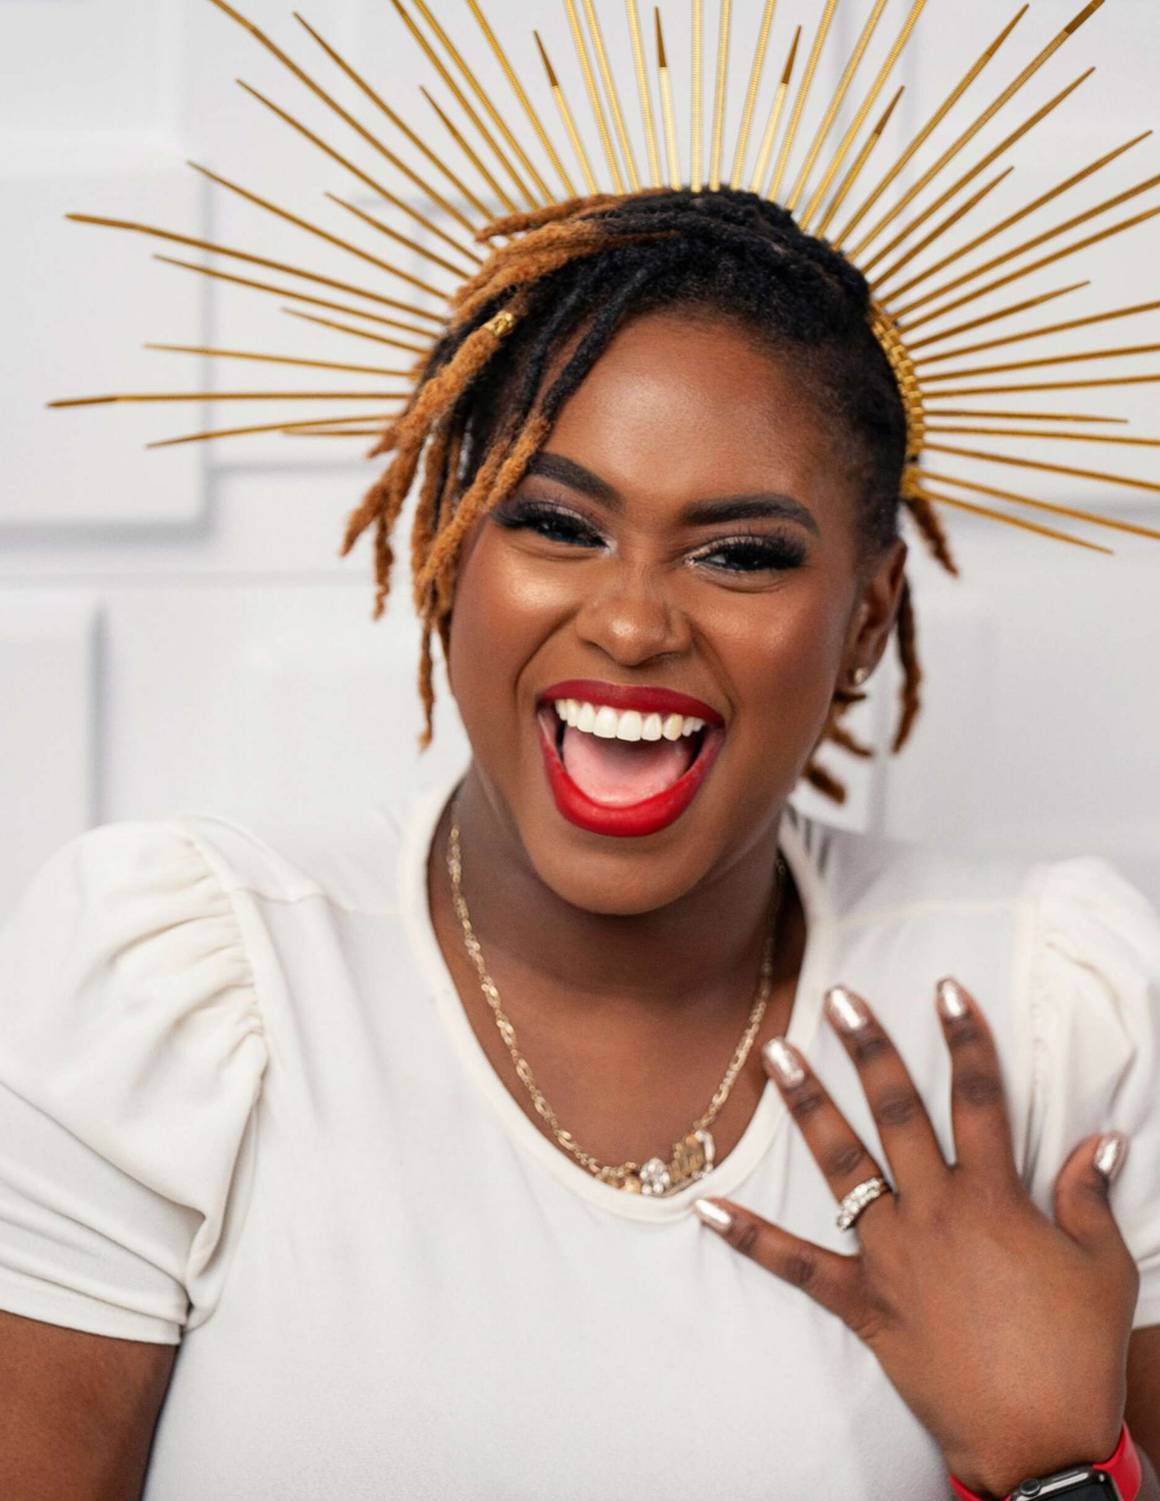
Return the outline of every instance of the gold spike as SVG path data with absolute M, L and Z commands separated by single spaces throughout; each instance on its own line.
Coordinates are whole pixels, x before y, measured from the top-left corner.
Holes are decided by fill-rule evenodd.
M 553 196 L 547 186 L 504 119 L 500 114 L 455 45 L 433 15 L 425 0 L 413 0 L 414 5 L 449 55 L 488 115 L 530 178 L 536 189 L 547 202 L 553 201 Z
M 666 145 L 666 155 L 670 186 L 675 192 L 682 186 L 671 79 L 666 57 L 659 7 L 654 7 L 658 68 L 658 78 Z
M 1090 0 L 1083 11 L 1061 30 L 1018 76 L 956 140 L 927 172 L 883 215 L 850 253 L 850 258 L 857 260 L 866 248 L 914 199 L 1020 90 L 1031 79 L 1090 16 L 1103 5 L 1104 0 Z
M 825 0 L 825 6 L 801 83 L 796 97 L 768 196 L 769 200 L 776 201 L 795 140 L 813 79 L 832 21 L 838 0 Z
M 990 260 L 937 287 L 898 309 L 896 316 L 900 317 L 945 295 L 980 276 L 1035 248 L 1148 191 L 1160 183 L 1160 173 L 1120 193 Z
M 282 431 L 300 424 L 287 424 L 284 419 L 279 422 L 209 430 L 147 443 L 145 448 L 150 450 L 227 437 Z M 374 420 L 373 418 L 311 419 L 302 425 L 318 428 L 328 421 L 347 422 L 358 420 Z M 385 423 L 393 418 L 394 414 L 381 414 L 381 420 Z
M 336 205 L 353 214 L 366 224 L 461 279 L 471 275 L 469 269 L 457 266 L 443 257 L 397 231 L 374 216 L 335 194 L 327 192 L 323 195 Z
M 1050 325 L 989 341 L 927 356 L 925 360 L 915 362 L 916 366 L 925 365 L 946 359 L 963 357 L 999 347 L 1059 333 L 1160 309 L 1160 300 Z
M 435 203 L 470 232 L 474 233 L 475 226 L 456 208 L 400 159 L 304 71 L 263 32 L 224 0 L 209 1 L 247 31 L 286 68 L 376 150 L 388 160 Z
M 1033 420 L 1045 422 L 1090 423 L 1128 425 L 1128 419 L 1100 415 L 1063 413 L 1048 413 L 1033 411 L 976 410 L 939 408 L 938 416 L 968 419 L 1003 420 Z
M 905 85 L 901 85 L 896 92 L 879 121 L 870 134 L 836 193 L 832 201 L 818 226 L 817 237 L 824 237 L 831 222 L 864 168 L 869 158 L 885 131 L 887 125 L 905 91 Z
M 976 177 L 1059 107 L 1096 69 L 1089 68 L 1023 122 L 912 220 L 870 258 L 863 268 L 867 273 L 873 269 Z
M 662 187 L 662 181 L 658 143 L 655 128 L 639 18 L 635 0 L 625 0 L 630 32 L 644 132 L 649 159 L 651 183 L 653 187 Z
M 289 315 L 317 325 L 346 333 L 351 335 L 422 355 L 429 354 L 430 345 L 422 346 L 409 343 L 333 320 L 302 312 L 292 308 L 284 307 L 280 310 Z
M 1160 352 L 1160 344 L 1149 344 L 1099 350 L 1083 351 L 1015 362 L 936 373 L 925 378 L 924 387 L 940 382 L 977 376 L 1012 372 L 1043 367 Z
M 1149 528 L 1123 521 L 1090 511 L 1062 506 L 947 475 L 936 474 L 923 470 L 924 479 L 932 479 L 941 484 L 947 484 L 1011 502 L 1131 534 L 1160 539 L 1160 532 Z
M 549 86 L 570 143 L 580 165 L 589 194 L 596 195 L 599 189 L 588 158 L 571 112 L 538 32 L 534 29 L 533 34 L 548 78 Z
M 509 177 L 529 208 L 537 207 L 536 200 L 514 166 L 462 90 L 442 60 L 399 0 L 392 0 L 394 8 L 460 107 Z M 510 200 L 501 194 L 506 205 Z
M 796 30 L 782 75 L 777 87 L 766 126 L 750 186 L 750 192 L 761 193 L 777 131 L 784 108 L 800 42 L 802 28 L 799 24 Z
M 877 294 L 885 281 L 904 265 L 921 253 L 963 218 L 1009 176 L 1014 167 L 1008 167 L 988 184 L 979 190 L 949 216 L 938 224 L 901 257 L 899 261 L 871 283 L 872 290 Z
M 290 223 L 347 252 L 397 277 L 438 298 L 446 298 L 447 293 L 415 276 L 376 257 L 354 245 L 287 211 L 192 161 L 187 163 L 196 172 L 286 222 Z
M 332 159 L 337 162 L 386 201 L 402 211 L 450 246 L 459 254 L 477 263 L 483 264 L 474 252 L 441 229 L 430 219 L 385 188 L 381 183 L 361 170 L 358 166 L 319 137 L 294 117 L 245 81 L 237 79 L 239 86 Z
M 721 158 L 723 142 L 724 119 L 732 9 L 731 0 L 720 0 L 718 49 L 711 144 L 709 184 L 710 191 L 719 191 L 721 184 Z
M 514 214 L 518 212 L 515 202 L 497 180 L 459 129 L 424 85 L 420 85 L 420 92 L 432 108 L 452 138 L 486 182 L 508 213 Z
M 272 293 L 314 306 L 323 307 L 366 319 L 377 324 L 392 327 L 415 334 L 432 341 L 436 336 L 435 331 L 366 311 L 344 304 L 307 295 L 288 288 L 236 276 L 196 263 L 192 263 L 155 253 L 153 258 L 166 264 L 193 271 L 211 278 L 253 289 Z M 405 349 L 418 346 L 399 345 Z
M 631 191 L 638 191 L 640 187 L 639 177 L 616 87 L 595 8 L 594 0 L 582 0 L 584 11 L 617 136 L 626 165 Z
M 841 142 L 800 222 L 802 230 L 808 230 L 819 207 L 841 167 L 909 41 L 927 0 L 913 0 L 912 7 L 902 28 L 870 89 Z M 827 224 L 859 175 L 881 132 L 880 128 L 860 155 L 857 163 L 844 181 L 844 191 L 840 192 L 826 219 Z M 893 111 L 893 104 L 887 111 L 886 120 Z
M 216 243 L 134 222 L 76 213 L 64 215 L 68 220 L 136 232 L 201 249 L 303 278 L 312 282 L 364 297 L 376 303 L 427 318 L 441 324 L 445 323 L 445 318 L 415 305 L 402 302 L 351 284 L 298 268 L 292 265 L 222 246 Z
M 1090 281 L 1085 280 L 1000 309 L 951 328 L 927 336 L 921 340 L 907 341 L 907 350 L 913 355 L 914 351 L 928 346 L 932 343 L 963 333 L 1033 308 L 1090 285 Z M 929 360 L 942 356 L 928 356 Z M 916 365 L 924 362 L 916 361 Z
M 883 177 L 840 232 L 835 242 L 836 248 L 843 248 L 850 236 L 891 185 L 902 173 L 921 148 L 1001 48 L 1028 10 L 1029 6 L 1026 2 L 999 35 L 980 56 L 914 138 L 898 159 Z
M 1160 373 L 1122 377 L 1058 382 L 1033 383 L 1010 385 L 958 388 L 927 393 L 928 399 L 949 398 L 960 398 L 976 395 L 986 395 L 1059 390 L 1080 390 L 1151 384 L 1160 382 Z
M 694 192 L 701 192 L 703 185 L 702 151 L 703 145 L 703 0 L 692 0 L 692 25 L 691 142 L 691 187 Z
M 1153 218 L 1160 213 L 1160 207 L 1139 214 L 1031 263 L 1027 266 L 974 290 L 950 303 L 930 311 L 904 325 L 900 324 L 899 329 L 904 332 L 941 317 L 947 313 L 1073 254 Z M 904 312 L 912 311 L 930 301 L 935 294 L 928 294 L 894 316 L 901 317 Z M 1092 214 L 1104 211 L 1102 206 Z
M 922 487 L 913 486 L 908 493 L 916 498 L 962 510 L 1055 540 L 1109 555 L 1114 555 L 1111 549 L 1099 545 L 989 508 L 934 492 Z
M 615 193 L 624 193 L 624 182 L 614 149 L 611 135 L 598 90 L 594 73 L 574 0 L 564 0 L 575 49 L 585 82 L 591 108 L 598 127 L 602 144 L 610 170 Z
M 331 362 L 245 351 L 197 346 L 187 346 L 150 342 L 142 346 L 149 350 L 164 352 L 178 352 L 208 357 L 237 359 L 284 365 L 403 378 L 408 378 L 414 373 L 408 370 L 392 369 Z
M 330 45 L 300 13 L 294 12 L 294 17 L 310 36 L 344 74 L 446 179 L 485 219 L 490 215 L 487 207 L 426 143 L 385 101 L 355 69 Z
M 477 0 L 467 0 L 468 5 L 543 148 L 564 185 L 566 196 L 570 198 L 576 197 L 576 190 L 552 141 L 526 93 L 503 48 L 486 18 Z M 555 197 L 537 174 L 533 179 L 550 202 Z
M 1160 439 L 1098 433 L 1039 431 L 1033 429 L 954 425 L 949 426 L 927 423 L 925 432 L 944 436 L 973 435 L 1047 439 L 1054 441 L 1072 441 L 1114 443 L 1119 445 L 1152 448 L 1160 447 Z
M 380 437 L 382 433 L 382 427 L 361 427 L 357 428 L 325 429 L 282 429 L 283 435 L 295 437 Z
M 875 0 L 874 4 L 813 140 L 786 205 L 790 213 L 795 211 L 825 140 L 843 103 L 883 13 L 887 0 Z
M 737 190 L 740 186 L 754 110 L 770 32 L 777 0 L 766 0 L 761 23 L 738 135 L 730 184 L 730 189 Z
M 918 273 L 890 294 L 891 298 L 899 298 L 919 284 L 962 258 L 1096 173 L 1153 133 L 1148 130 L 1110 152 L 1040 196 L 969 242 L 953 251 L 939 261 Z M 884 281 L 892 277 L 904 263 L 900 261 L 878 280 Z
M 928 444 L 928 450 L 1015 467 L 1027 468 L 1038 471 L 1094 480 L 1103 483 L 1120 484 L 1154 493 L 1160 493 L 1160 484 L 1119 475 L 1093 471 L 971 449 L 967 449 L 941 444 Z
M 312 392 L 290 391 L 238 392 L 207 391 L 209 392 L 117 394 L 92 397 L 57 400 L 46 403 L 49 408 L 62 408 L 108 404 L 114 404 L 197 401 L 202 402 L 233 400 L 355 400 L 367 400 L 406 399 L 409 393 L 391 392 Z

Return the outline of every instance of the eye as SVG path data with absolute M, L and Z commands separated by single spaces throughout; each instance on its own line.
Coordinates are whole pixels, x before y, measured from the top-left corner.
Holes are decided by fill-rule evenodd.
M 806 560 L 806 546 L 793 537 L 756 533 L 716 540 L 689 560 L 721 571 L 738 574 L 783 571 L 801 566 Z
M 558 503 L 521 497 L 517 497 L 493 511 L 493 517 L 497 524 L 509 530 L 528 530 L 550 542 L 595 549 L 604 545 L 604 539 L 584 517 Z

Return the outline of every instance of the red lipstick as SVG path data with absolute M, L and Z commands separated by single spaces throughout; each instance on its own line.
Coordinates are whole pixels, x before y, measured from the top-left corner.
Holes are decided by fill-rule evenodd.
M 589 832 L 612 837 L 643 837 L 660 831 L 675 822 L 689 808 L 724 743 L 724 720 L 720 713 L 699 699 L 663 688 L 633 687 L 590 680 L 565 680 L 543 691 L 537 698 L 537 722 L 546 774 L 558 811 L 573 824 Z M 555 700 L 568 698 L 644 713 L 677 714 L 706 720 L 700 747 L 689 769 L 665 790 L 632 804 L 607 805 L 593 800 L 571 778 L 557 748 L 555 729 L 558 722 L 551 704 Z

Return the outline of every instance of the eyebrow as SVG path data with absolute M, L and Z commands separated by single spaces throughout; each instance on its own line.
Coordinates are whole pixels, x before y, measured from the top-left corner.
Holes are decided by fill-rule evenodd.
M 796 499 L 776 492 L 751 493 L 697 501 L 684 508 L 680 518 L 683 524 L 696 526 L 728 522 L 763 519 L 789 520 L 797 523 L 816 535 L 820 534 L 818 524 L 809 509 Z M 583 466 L 561 455 L 542 451 L 533 456 L 527 471 L 559 482 L 617 512 L 623 511 L 623 499 L 614 486 Z

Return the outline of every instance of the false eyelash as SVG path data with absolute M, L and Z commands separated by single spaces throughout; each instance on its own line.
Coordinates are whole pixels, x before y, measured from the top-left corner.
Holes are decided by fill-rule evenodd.
M 497 508 L 493 513 L 494 521 L 508 530 L 535 529 L 538 525 L 545 528 L 540 534 L 546 536 L 549 525 L 564 535 L 555 539 L 591 547 L 602 545 L 603 539 L 587 520 L 574 511 L 553 502 L 516 497 Z
M 806 545 L 791 537 L 752 531 L 742 533 L 713 542 L 691 557 L 690 562 L 703 563 L 716 556 L 732 557 L 734 563 L 723 565 L 707 564 L 724 572 L 747 573 L 790 569 L 800 567 L 807 558 Z M 738 560 L 747 556 L 753 567 L 737 566 Z

